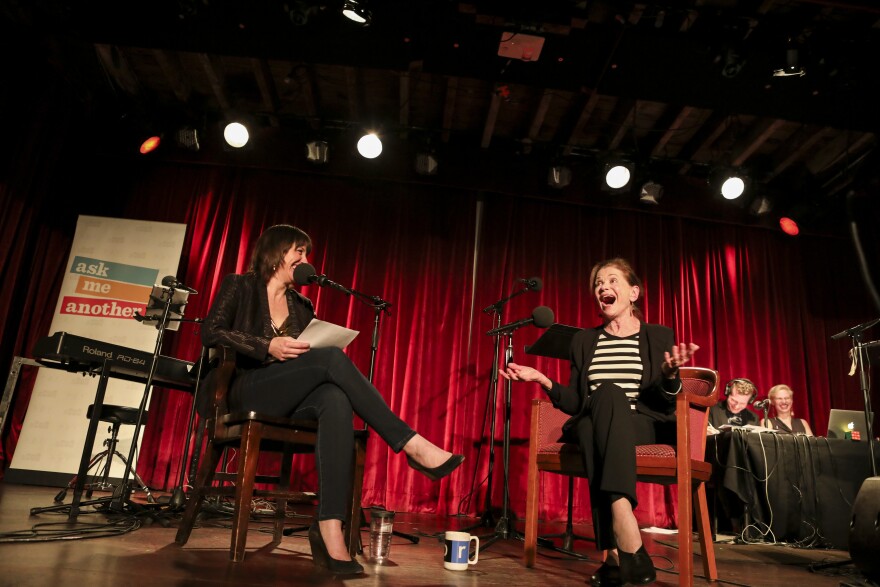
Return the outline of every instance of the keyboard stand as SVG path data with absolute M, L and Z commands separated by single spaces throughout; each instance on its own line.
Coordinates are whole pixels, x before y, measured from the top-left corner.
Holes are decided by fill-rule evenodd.
M 109 503 L 111 498 L 107 497 L 83 502 L 81 501 L 94 443 L 96 438 L 100 415 L 103 409 L 104 399 L 110 372 L 110 368 L 105 359 L 100 370 L 99 382 L 97 387 L 92 416 L 90 420 L 75 484 L 74 485 L 73 498 L 71 504 L 61 504 L 45 507 L 32 508 L 29 515 L 35 515 L 46 512 L 52 512 L 68 510 L 68 519 L 76 520 L 82 506 Z

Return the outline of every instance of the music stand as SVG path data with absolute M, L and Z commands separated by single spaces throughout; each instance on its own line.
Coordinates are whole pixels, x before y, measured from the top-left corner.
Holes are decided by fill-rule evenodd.
M 525 348 L 526 353 L 537 356 L 566 360 L 570 359 L 570 347 L 573 336 L 582 329 L 575 327 L 559 324 L 554 324 L 533 344 Z M 595 542 L 595 538 L 579 535 L 573 531 L 573 505 L 574 477 L 569 475 L 566 525 L 564 533 L 551 534 L 539 536 L 539 545 L 567 555 L 582 559 L 587 557 L 574 551 L 574 540 L 581 540 Z M 559 548 L 549 540 L 553 538 L 562 538 L 562 544 Z

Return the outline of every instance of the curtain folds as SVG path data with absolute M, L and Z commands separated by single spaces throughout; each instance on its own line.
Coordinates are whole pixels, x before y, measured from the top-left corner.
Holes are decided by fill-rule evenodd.
M 543 289 L 514 297 L 501 311 L 502 324 L 528 317 L 536 305 L 550 306 L 559 323 L 589 328 L 599 322 L 587 280 L 592 263 L 614 256 L 627 257 L 643 280 L 645 320 L 672 326 L 679 341 L 700 344 L 695 364 L 718 369 L 724 382 L 735 377 L 752 378 L 764 395 L 771 385 L 787 382 L 794 390 L 795 412 L 823 434 L 829 407 L 860 407 L 858 383 L 848 376 L 847 343 L 829 340 L 829 335 L 873 317 L 868 301 L 854 286 L 842 303 L 838 283 L 859 283 L 855 264 L 843 262 L 852 248 L 847 240 L 804 236 L 793 239 L 772 231 L 633 211 L 610 210 L 424 185 L 405 185 L 240 168 L 141 163 L 120 168 L 95 197 L 119 202 L 117 214 L 126 218 L 187 223 L 187 232 L 178 278 L 198 291 L 187 307 L 188 317 L 204 317 L 225 273 L 245 271 L 253 242 L 264 227 L 283 222 L 301 226 L 315 241 L 310 262 L 328 277 L 361 293 L 390 301 L 390 312 L 378 314 L 368 304 L 334 290 L 308 286 L 303 292 L 315 302 L 319 317 L 361 331 L 347 352 L 364 373 L 370 373 L 374 324 L 379 323 L 373 380 L 393 410 L 424 436 L 468 457 L 460 473 L 435 484 L 414 473 L 373 434 L 369 440 L 363 502 L 395 510 L 475 515 L 484 511 L 491 445 L 493 451 L 492 505 L 503 502 L 503 428 L 510 417 L 509 498 L 514 517 L 524 515 L 530 400 L 543 394 L 536 385 L 512 385 L 509 414 L 505 414 L 506 386 L 490 389 L 495 339 L 484 334 L 496 324 L 483 308 L 523 288 L 517 278 L 542 277 Z M 76 220 L 49 224 L 39 186 L 0 184 L 0 202 L 18 218 L 3 217 L 1 278 L 17 287 L 0 290 L 3 365 L 14 355 L 29 356 L 34 342 L 48 331 Z M 172 389 L 154 392 L 137 470 L 150 485 L 169 488 L 176 485 L 192 397 Z M 675 489 L 640 485 L 637 515 L 644 525 L 674 526 Z M 513 333 L 513 360 L 538 367 L 552 378 L 567 383 L 569 366 L 562 361 L 528 355 L 524 350 L 542 334 L 530 325 Z M 540 514 L 549 520 L 565 517 L 567 479 L 544 475 Z M 3 440 L 3 464 L 9 466 L 33 381 L 21 381 Z M 194 361 L 201 350 L 197 323 L 167 334 L 163 353 Z M 586 483 L 576 481 L 575 521 L 590 519 Z M 314 484 L 314 460 L 305 455 L 296 464 L 301 484 Z

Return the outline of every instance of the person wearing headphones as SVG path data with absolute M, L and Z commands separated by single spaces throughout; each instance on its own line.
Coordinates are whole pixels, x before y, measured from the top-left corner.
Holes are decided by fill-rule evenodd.
M 753 401 L 757 393 L 757 388 L 750 380 L 743 378 L 736 378 L 727 383 L 725 390 L 725 399 L 710 408 L 708 433 L 717 434 L 723 425 L 736 426 L 757 425 L 758 421 L 757 415 L 748 409 L 748 405 Z

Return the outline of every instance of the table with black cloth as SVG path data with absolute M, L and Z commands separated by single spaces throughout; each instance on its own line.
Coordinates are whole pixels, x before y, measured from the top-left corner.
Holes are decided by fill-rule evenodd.
M 785 434 L 752 432 L 735 429 L 707 438 L 706 459 L 713 464 L 713 484 L 716 492 L 723 492 L 727 499 L 739 499 L 745 507 L 747 523 L 746 538 L 848 550 L 850 520 L 854 501 L 863 481 L 872 474 L 867 441 L 822 438 Z M 875 442 L 875 457 L 880 455 L 880 446 Z

